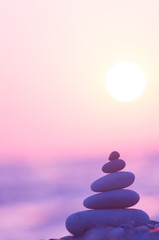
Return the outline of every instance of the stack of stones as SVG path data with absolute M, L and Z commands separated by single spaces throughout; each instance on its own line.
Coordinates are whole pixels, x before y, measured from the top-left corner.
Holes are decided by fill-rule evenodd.
M 91 188 L 92 192 L 93 191 L 98 193 L 90 196 L 84 200 L 84 206 L 90 210 L 80 212 L 73 214 L 67 218 L 66 222 L 66 226 L 67 230 L 75 236 L 79 236 L 87 232 L 88 230 L 93 229 L 109 227 L 118 227 L 124 224 L 130 223 L 132 222 L 136 225 L 143 225 L 149 220 L 149 216 L 142 210 L 129 208 L 136 204 L 139 200 L 139 194 L 132 190 L 125 189 L 133 183 L 135 178 L 134 174 L 130 172 L 121 171 L 125 166 L 125 162 L 119 158 L 120 156 L 118 152 L 114 151 L 109 155 L 109 161 L 102 167 L 102 171 L 108 174 L 98 179 L 92 183 Z

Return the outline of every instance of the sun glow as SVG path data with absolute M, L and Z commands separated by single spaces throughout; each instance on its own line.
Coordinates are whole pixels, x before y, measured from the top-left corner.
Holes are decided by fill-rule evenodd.
M 142 95 L 145 89 L 146 83 L 146 77 L 144 71 L 136 64 L 132 62 L 124 61 L 126 62 L 120 62 L 112 66 L 108 72 L 106 78 L 106 87 L 110 95 L 116 99 L 123 102 L 135 100 L 137 98 Z

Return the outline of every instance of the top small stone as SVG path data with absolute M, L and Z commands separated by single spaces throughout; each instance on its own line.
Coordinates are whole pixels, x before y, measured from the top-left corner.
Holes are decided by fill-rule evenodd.
M 110 161 L 115 160 L 117 160 L 120 156 L 120 154 L 116 151 L 114 151 L 110 154 L 109 159 Z

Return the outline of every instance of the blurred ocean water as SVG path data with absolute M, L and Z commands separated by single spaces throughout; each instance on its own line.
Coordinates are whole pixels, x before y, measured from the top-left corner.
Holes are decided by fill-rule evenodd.
M 93 181 L 102 176 L 101 167 L 102 163 L 94 160 L 95 161 L 70 161 L 49 163 L 34 166 L 27 164 L 6 164 L 0 165 L 0 229 L 1 239 L 6 240 L 29 240 L 46 240 L 52 237 L 61 237 L 69 234 L 65 227 L 65 219 L 71 214 L 78 211 L 84 210 L 82 203 L 87 196 L 93 194 L 90 189 L 90 185 Z M 135 183 L 131 186 L 129 188 L 137 191 L 141 196 L 141 200 L 135 207 L 147 211 L 151 218 L 159 220 L 159 208 L 158 203 L 159 197 L 158 188 L 159 186 L 157 173 L 159 169 L 155 167 L 151 169 L 149 164 L 147 164 L 143 172 L 138 173 Z M 155 173 L 148 178 L 148 172 L 152 172 Z

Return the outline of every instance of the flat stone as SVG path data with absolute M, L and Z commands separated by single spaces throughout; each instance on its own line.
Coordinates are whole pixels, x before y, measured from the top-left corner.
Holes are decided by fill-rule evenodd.
M 125 167 L 126 164 L 125 161 L 121 160 L 122 159 L 118 159 L 110 162 L 107 162 L 107 163 L 103 165 L 102 170 L 102 171 L 106 173 L 110 173 L 117 172 L 121 170 Z
M 106 209 L 123 208 L 130 207 L 134 205 L 138 202 L 140 198 L 138 194 L 135 191 L 126 189 L 122 189 L 120 190 L 116 190 L 100 193 L 93 195 L 85 199 L 83 203 L 85 207 L 92 209 Z
M 118 227 L 122 224 L 126 224 L 133 221 L 138 225 L 142 225 L 146 223 L 149 219 L 149 217 L 144 211 L 136 209 L 101 209 L 99 210 L 89 210 L 80 212 L 73 214 L 67 218 L 66 223 L 66 227 L 69 232 L 77 236 L 82 234 L 90 229 L 92 229 L 98 227 L 106 227 L 110 226 L 114 227 Z
M 135 178 L 134 174 L 130 172 L 129 172 L 121 171 L 123 172 L 119 172 L 111 173 L 98 179 L 94 182 L 93 182 L 91 186 L 91 190 L 95 192 L 102 192 L 119 189 L 125 188 L 129 186 L 134 182 Z
M 117 151 L 113 151 L 110 155 L 108 159 L 111 161 L 114 160 L 118 159 L 120 156 L 120 155 Z

